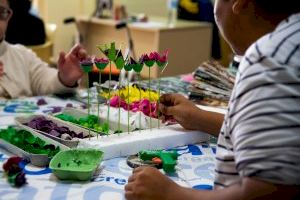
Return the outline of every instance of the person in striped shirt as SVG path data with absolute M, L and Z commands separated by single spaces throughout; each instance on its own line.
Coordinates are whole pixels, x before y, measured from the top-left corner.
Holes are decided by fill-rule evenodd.
M 213 191 L 199 191 L 179 186 L 155 169 L 144 167 L 135 169 L 129 178 L 128 183 L 125 187 L 125 196 L 127 200 L 170 199 L 174 200 L 185 199 L 220 199 L 224 200 L 247 199 L 300 199 L 300 62 L 300 9 L 299 0 L 215 0 L 215 17 L 221 33 L 237 55 L 243 55 L 238 71 L 236 80 L 226 115 L 211 113 L 198 108 L 184 97 L 177 94 L 168 94 L 161 97 L 160 111 L 166 116 L 171 116 L 179 122 L 185 129 L 197 129 L 218 136 L 214 189 Z

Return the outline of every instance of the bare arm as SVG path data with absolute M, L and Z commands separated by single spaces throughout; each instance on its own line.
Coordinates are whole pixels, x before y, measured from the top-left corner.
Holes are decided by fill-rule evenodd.
M 200 109 L 192 102 L 187 99 L 183 96 L 178 94 L 166 94 L 161 96 L 160 103 L 160 110 L 163 114 L 164 120 L 168 118 L 173 118 L 186 129 L 195 130 L 200 130 L 218 137 L 224 117 L 224 115 L 222 114 L 206 111 Z
M 296 186 L 291 186 L 277 185 L 252 178 L 243 178 L 241 183 L 236 184 L 229 187 L 225 189 L 210 191 L 198 191 L 188 188 L 183 188 L 177 189 L 178 193 L 172 194 L 171 199 L 176 200 L 184 199 L 195 200 L 209 199 L 210 200 L 220 200 L 218 199 L 227 200 L 245 200 L 243 199 L 252 200 L 250 199 L 260 200 L 271 199 L 269 200 L 295 199 L 297 195 L 300 191 Z
M 141 167 L 134 170 L 132 176 L 128 178 L 128 183 L 125 187 L 125 196 L 127 200 L 152 200 L 156 199 L 165 200 L 181 200 L 185 199 L 192 200 L 240 200 L 263 199 L 279 200 L 286 199 L 295 199 L 300 192 L 299 186 L 290 186 L 278 185 L 251 178 L 243 178 L 241 182 L 228 187 L 229 188 L 210 191 L 201 191 L 183 187 L 180 186 L 154 168 L 148 167 Z

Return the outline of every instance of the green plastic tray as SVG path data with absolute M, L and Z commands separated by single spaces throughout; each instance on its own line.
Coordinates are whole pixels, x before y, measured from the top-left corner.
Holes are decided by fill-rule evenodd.
M 51 161 L 49 166 L 52 171 L 59 179 L 64 180 L 76 180 L 85 181 L 90 180 L 97 169 L 103 157 L 103 152 L 98 150 L 90 149 L 75 149 L 71 150 L 62 151 L 55 155 Z

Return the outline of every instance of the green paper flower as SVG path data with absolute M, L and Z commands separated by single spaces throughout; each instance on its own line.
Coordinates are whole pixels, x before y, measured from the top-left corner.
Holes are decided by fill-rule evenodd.
M 121 70 L 124 66 L 125 65 L 125 61 L 123 57 L 122 53 L 120 52 L 121 55 L 118 56 L 115 62 L 117 69 Z
M 131 56 L 130 61 L 130 63 L 132 68 L 135 72 L 140 73 L 141 72 L 143 67 L 143 63 L 137 63 Z
M 131 71 L 133 69 L 133 65 L 132 65 L 128 63 L 129 64 L 125 64 L 124 67 L 125 71 Z
M 140 73 L 141 72 L 143 68 L 143 64 L 138 63 L 133 66 L 133 70 L 137 73 Z
M 158 66 L 158 67 L 162 68 L 166 68 L 165 67 L 168 63 L 169 62 L 164 62 L 156 61 L 156 62 Z
M 110 60 L 108 61 L 115 62 L 116 64 L 118 69 L 122 69 L 124 65 L 125 61 L 122 54 L 121 49 L 116 49 L 115 44 L 115 42 L 112 42 L 109 48 L 107 44 L 97 46 L 100 51 Z
M 82 61 L 81 60 L 80 65 L 81 67 L 84 72 L 87 73 L 91 72 L 93 68 L 93 61 L 92 63 L 91 59 L 87 59 Z
M 135 68 L 136 68 L 136 69 L 141 71 L 140 67 L 141 68 L 142 68 L 142 64 L 138 64 L 131 56 L 130 59 L 125 65 L 124 68 L 126 71 L 130 71 Z
M 144 62 L 147 67 L 152 67 L 154 65 L 155 61 L 149 60 L 150 61 L 146 61 Z
M 116 53 L 115 42 L 112 42 L 109 50 L 108 51 L 108 59 L 111 61 L 115 61 L 116 57 Z

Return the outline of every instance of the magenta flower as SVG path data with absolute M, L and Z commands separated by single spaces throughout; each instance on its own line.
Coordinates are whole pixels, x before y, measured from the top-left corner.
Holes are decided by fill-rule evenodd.
M 94 60 L 95 63 L 104 63 L 108 64 L 109 62 L 109 60 L 105 58 L 99 58 L 95 57 Z
M 142 99 L 140 102 L 140 106 L 139 106 L 141 111 L 145 114 L 148 114 L 150 110 L 149 103 L 150 105 L 150 101 L 147 99 Z
M 167 49 L 158 60 L 159 62 L 163 63 L 167 62 L 168 58 L 168 54 L 169 52 Z
M 126 102 L 118 96 L 113 96 L 110 100 L 110 106 L 115 107 L 119 107 L 119 105 L 126 110 L 127 110 L 128 106 Z
M 157 118 L 157 109 L 158 109 L 156 101 L 151 103 L 148 99 L 143 99 L 140 101 L 136 101 L 130 104 L 128 104 L 122 99 L 118 96 L 113 96 L 110 100 L 110 106 L 115 107 L 119 107 L 119 100 L 120 102 L 120 107 L 126 110 L 128 110 L 128 109 L 133 112 L 137 112 L 139 111 L 143 112 L 146 116 L 151 116 L 149 117 Z M 150 105 L 151 107 L 151 113 L 150 110 Z
M 110 100 L 110 106 L 115 107 L 117 107 L 119 104 L 119 100 L 121 100 L 119 96 L 113 96 Z
M 150 59 L 147 54 L 144 54 L 140 57 L 139 62 L 141 63 L 145 63 L 146 61 L 150 61 Z
M 138 101 L 136 101 L 132 103 L 131 102 L 130 109 L 132 112 L 136 112 L 139 111 L 139 106 L 140 102 Z
M 149 59 L 153 61 L 158 61 L 160 58 L 160 56 L 158 52 L 151 52 L 149 56 Z
M 156 61 L 149 58 L 151 57 L 146 54 L 143 54 L 139 60 L 141 64 L 144 64 L 148 67 L 152 67 L 154 64 L 155 62 Z
M 157 65 L 160 67 L 165 67 L 167 65 L 168 61 L 168 50 L 167 50 L 161 55 L 163 56 L 160 56 L 158 60 L 156 60 Z
M 86 58 L 88 59 L 84 59 L 80 61 L 80 64 L 85 66 L 89 65 L 93 65 L 93 62 L 91 58 Z
M 140 106 L 140 110 L 146 115 L 152 117 L 156 117 L 156 103 L 152 103 L 147 99 L 143 99 L 142 101 L 141 99 Z M 150 107 L 151 105 L 151 109 L 150 111 Z

